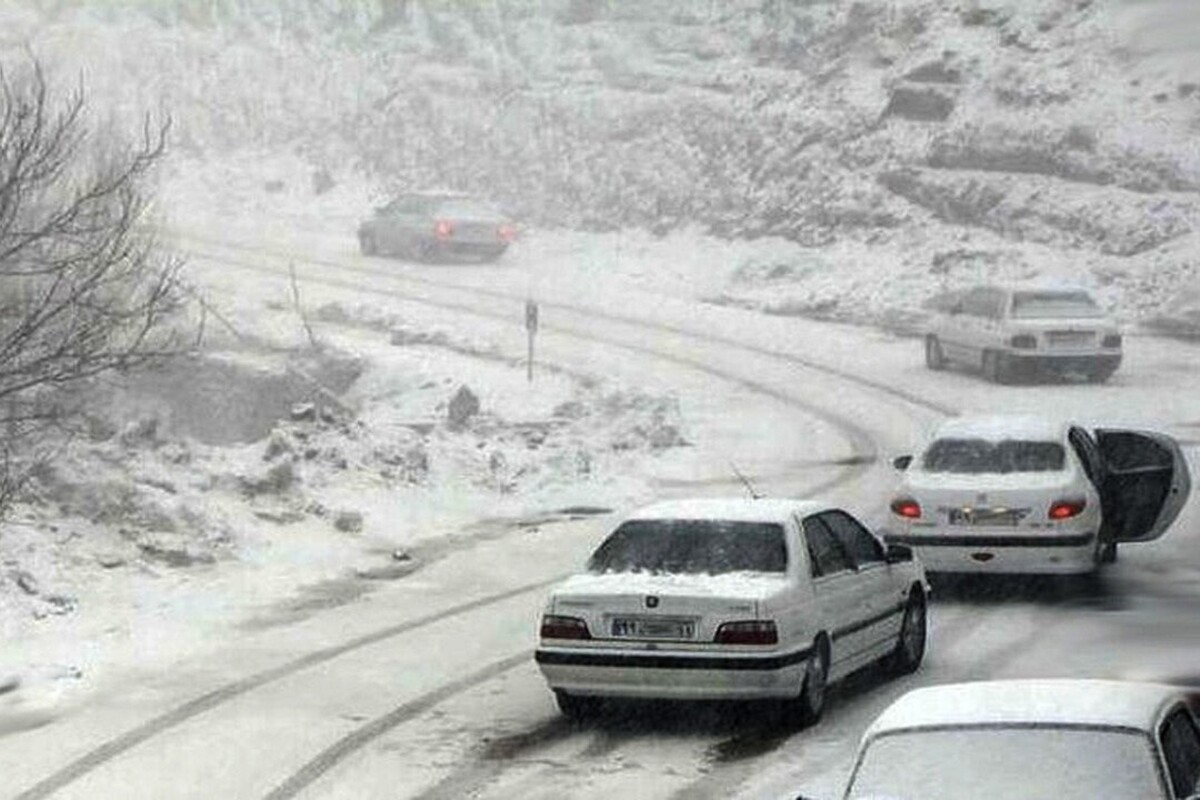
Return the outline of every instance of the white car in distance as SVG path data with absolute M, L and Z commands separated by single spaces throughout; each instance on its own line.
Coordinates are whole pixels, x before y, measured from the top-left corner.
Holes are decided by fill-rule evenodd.
M 1179 514 L 1190 493 L 1189 469 L 1176 441 L 1162 433 L 1113 429 L 1088 430 L 1080 425 L 1033 416 L 993 415 L 955 417 L 940 426 L 919 457 L 901 456 L 894 464 L 904 470 L 899 489 L 890 504 L 892 522 L 884 540 L 911 546 L 930 573 L 1084 574 L 1115 558 L 1117 543 L 1150 541 L 1162 535 Z
M 925 357 L 928 368 L 938 370 L 953 362 L 976 368 L 990 381 L 1004 384 L 1036 372 L 1077 373 L 1094 382 L 1105 382 L 1118 368 L 1122 359 L 1122 336 L 1117 326 L 1084 289 L 1035 287 L 1011 289 L 991 286 L 979 286 L 944 298 L 925 337 Z
M 1175 687 L 1114 681 L 1061 679 L 997 681 L 932 686 L 909 691 L 880 714 L 863 736 L 843 800 L 1014 800 L 1095 800 L 1099 798 L 1138 800 L 1197 800 L 1200 796 L 1200 728 L 1182 693 Z
M 551 591 L 542 619 L 536 660 L 565 716 L 583 717 L 595 710 L 599 697 L 695 700 L 779 700 L 787 722 L 810 723 L 824 711 L 827 685 L 872 662 L 883 661 L 897 674 L 915 671 L 924 655 L 927 626 L 927 586 L 922 568 L 905 546 L 886 546 L 849 513 L 826 503 L 772 499 L 704 499 L 663 502 L 643 509 L 624 519 L 592 555 L 586 572 L 571 577 Z

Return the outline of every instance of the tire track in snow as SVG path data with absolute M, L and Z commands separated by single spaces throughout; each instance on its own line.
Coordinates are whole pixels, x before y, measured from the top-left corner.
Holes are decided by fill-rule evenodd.
M 325 663 L 345 654 L 410 632 L 461 615 L 528 593 L 544 589 L 566 576 L 557 576 L 551 579 L 528 584 L 451 607 L 437 612 L 380 629 L 332 646 L 313 651 L 274 667 L 220 687 L 172 709 L 94 748 L 17 795 L 14 800 L 38 800 L 49 796 L 90 772 L 152 738 L 234 699 L 299 672 Z
M 745 379 L 694 359 L 590 332 L 585 334 L 558 324 L 543 324 L 544 328 L 569 336 L 599 342 L 702 372 L 801 409 L 833 426 L 848 437 L 855 454 L 837 465 L 844 468 L 806 493 L 813 496 L 860 477 L 879 459 L 872 435 L 855 421 L 827 411 L 763 383 Z M 940 414 L 956 413 L 946 407 L 895 388 L 783 352 L 747 345 L 735 340 L 596 311 L 579 306 L 549 303 L 543 306 L 584 314 L 646 330 L 664 332 L 742 350 L 756 355 L 815 370 L 875 390 Z M 431 799 L 461 796 L 490 783 L 513 762 L 484 757 L 451 774 L 421 796 Z M 305 258 L 301 261 L 359 275 L 367 275 L 485 297 L 522 300 L 514 295 L 493 290 L 483 290 L 318 259 Z M 373 741 L 378 734 L 363 736 L 356 730 L 326 751 L 338 754 L 329 764 L 323 754 L 282 785 L 306 786 L 349 754 Z M 373 286 L 372 293 L 512 324 L 513 316 L 485 309 L 470 303 L 431 297 Z M 603 732 L 589 747 L 591 760 L 607 755 L 637 737 L 636 731 L 619 733 Z M 257 262 L 199 251 L 195 255 L 246 270 L 283 278 L 284 269 L 267 267 Z M 362 291 L 364 287 L 358 282 L 325 276 L 304 276 L 301 280 L 352 291 Z M 289 257 L 267 250 L 237 247 L 232 249 L 262 253 L 277 258 Z M 371 731 L 391 714 L 365 725 L 360 730 Z M 537 747 L 550 737 L 533 736 L 528 746 Z M 552 722 L 547 731 L 563 730 Z M 409 719 L 406 715 L 386 730 Z M 450 698 L 437 690 L 440 699 Z M 475 684 L 463 685 L 462 692 Z
M 426 712 L 445 700 L 528 662 L 532 657 L 532 651 L 525 651 L 496 662 L 407 702 L 376 718 L 333 743 L 291 775 L 265 796 L 265 800 L 289 800 L 297 795 L 348 756 L 394 728 Z
M 545 588 L 560 580 L 561 576 L 457 606 L 444 612 L 375 631 L 339 645 L 324 648 L 218 688 L 170 710 L 95 747 L 17 795 L 14 800 L 40 800 L 160 734 L 251 691 L 344 654 L 453 616 L 503 601 L 518 594 Z M 747 380 L 694 359 L 656 350 L 652 347 L 561 329 L 565 335 L 606 344 L 695 370 L 799 408 L 846 434 L 854 453 L 833 476 L 811 488 L 810 494 L 818 494 L 861 477 L 875 462 L 878 454 L 870 434 L 854 421 L 835 415 L 763 383 Z M 361 283 L 325 277 L 304 277 L 306 281 L 354 291 L 365 291 L 454 311 L 511 322 L 510 316 L 484 310 L 469 304 L 434 299 L 376 287 L 364 287 Z M 286 270 L 267 268 L 257 263 L 197 252 L 196 255 L 231 266 L 277 277 L 288 277 Z M 433 696 L 439 702 L 474 685 L 469 683 L 448 694 L 440 689 L 409 702 L 418 704 Z M 619 319 L 622 323 L 649 330 L 668 330 L 635 320 Z M 761 355 L 780 358 L 769 351 L 744 348 Z M 349 270 L 381 278 L 380 271 Z M 500 293 L 479 291 L 475 294 L 510 297 Z M 563 309 L 591 313 L 588 309 L 558 306 Z M 696 338 L 688 331 L 678 330 L 679 335 Z M 322 264 L 337 269 L 348 269 L 332 263 Z M 403 714 L 395 725 L 409 718 Z M 460 287 L 446 286 L 458 292 Z M 730 340 L 730 346 L 741 347 Z
M 753 345 L 730 337 L 671 324 L 651 322 L 637 317 L 618 314 L 594 307 L 556 301 L 538 301 L 543 309 L 555 309 L 658 332 L 675 334 L 703 342 L 736 348 L 803 367 L 865 387 L 922 408 L 947 416 L 956 416 L 960 410 L 895 386 L 783 350 Z M 465 285 L 379 268 L 366 267 L 350 261 L 318 258 L 271 248 L 223 242 L 195 234 L 175 232 L 178 240 L 200 242 L 225 249 L 258 254 L 297 263 L 306 263 L 359 275 L 453 291 L 485 298 L 500 299 L 523 304 L 527 298 L 525 294 Z M 517 319 L 513 316 L 490 313 L 468 304 L 454 304 L 451 308 L 511 322 Z M 227 256 L 190 248 L 183 249 L 196 255 L 218 261 L 233 263 Z M 410 300 L 445 307 L 441 303 L 409 295 Z M 382 257 L 360 257 L 364 259 L 383 260 Z M 319 279 L 306 278 L 309 282 L 323 282 Z M 552 326 L 543 323 L 542 327 L 553 330 Z

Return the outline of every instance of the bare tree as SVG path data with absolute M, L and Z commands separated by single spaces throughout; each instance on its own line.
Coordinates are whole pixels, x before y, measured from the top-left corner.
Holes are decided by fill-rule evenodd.
M 99 136 L 89 127 L 82 87 L 55 98 L 40 64 L 33 59 L 14 73 L 0 68 L 0 438 L 0 513 L 11 502 L 36 451 L 45 446 L 48 429 L 61 426 L 70 416 L 69 390 L 102 373 L 134 368 L 175 351 L 177 342 L 166 317 L 177 307 L 180 261 L 160 254 L 153 239 L 140 228 L 148 205 L 145 184 L 150 170 L 163 156 L 169 122 L 153 125 L 147 117 L 136 142 L 120 142 L 113 135 Z

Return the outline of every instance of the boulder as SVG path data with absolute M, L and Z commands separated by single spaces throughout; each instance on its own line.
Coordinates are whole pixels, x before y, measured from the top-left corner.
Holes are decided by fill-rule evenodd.
M 447 425 L 452 430 L 460 430 L 466 426 L 470 419 L 479 413 L 481 406 L 477 395 L 464 385 L 459 388 L 449 402 L 447 409 Z

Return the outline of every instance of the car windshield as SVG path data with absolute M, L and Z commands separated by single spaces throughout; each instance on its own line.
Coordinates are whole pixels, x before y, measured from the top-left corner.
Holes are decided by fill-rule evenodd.
M 1099 798 L 1121 798 L 1125 800 L 1148 800 L 1165 797 L 1149 738 L 1141 732 L 1117 728 L 1069 727 L 994 726 L 906 731 L 877 737 L 868 746 L 856 768 L 845 798 L 852 800 L 1015 800 L 1095 800 Z
M 979 438 L 945 438 L 934 441 L 924 453 L 922 459 L 922 470 L 929 472 L 962 473 L 970 474 L 985 473 L 1044 472 L 1063 470 L 1065 464 L 1065 450 L 1059 443 L 1051 441 L 1012 440 L 992 441 Z
M 602 543 L 589 561 L 589 570 L 596 573 L 617 572 L 639 572 L 685 574 L 721 574 L 737 572 L 785 572 L 787 560 L 783 528 L 775 523 L 710 520 L 634 520 L 625 522 Z
M 1103 312 L 1090 295 L 1081 291 L 1061 292 L 1041 291 L 1039 292 L 1017 292 L 1013 294 L 1012 316 L 1016 318 L 1091 318 L 1103 316 Z

